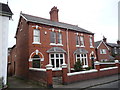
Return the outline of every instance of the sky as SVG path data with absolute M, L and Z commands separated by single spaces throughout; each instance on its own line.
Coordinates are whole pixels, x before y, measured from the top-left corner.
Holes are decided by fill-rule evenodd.
M 118 40 L 118 3 L 120 0 L 0 0 L 0 2 L 5 3 L 8 1 L 8 4 L 12 11 L 14 15 L 13 14 L 12 20 L 9 21 L 9 28 L 8 43 L 8 47 L 12 47 L 16 42 L 15 38 L 14 38 L 16 31 L 21 10 L 24 13 L 28 14 L 45 18 L 49 19 L 50 17 L 49 12 L 53 6 L 57 6 L 57 7 L 59 10 L 59 21 L 75 25 L 79 25 L 78 26 L 94 33 L 95 33 L 94 41 L 102 40 L 103 36 L 103 35 L 107 38 L 107 42 L 114 43 Z

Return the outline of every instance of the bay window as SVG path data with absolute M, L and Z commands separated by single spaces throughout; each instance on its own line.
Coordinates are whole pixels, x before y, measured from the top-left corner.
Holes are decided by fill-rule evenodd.
M 86 67 L 88 67 L 88 63 L 87 54 L 76 54 L 76 61 L 80 60 L 83 66 L 83 68 Z
M 53 65 L 53 68 L 61 68 L 62 65 L 64 61 L 64 54 L 62 53 L 51 53 L 53 54 L 49 54 L 50 62 L 51 65 Z

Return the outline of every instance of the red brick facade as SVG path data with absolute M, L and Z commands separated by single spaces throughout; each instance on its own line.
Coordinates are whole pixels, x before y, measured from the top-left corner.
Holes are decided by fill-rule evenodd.
M 100 40 L 99 45 L 97 45 L 96 50 L 97 60 L 100 61 L 109 61 L 110 59 L 110 54 L 108 46 L 102 41 L 101 42 Z M 101 50 L 103 50 L 104 48 L 105 52 L 106 53 L 102 53 Z
M 68 70 L 69 68 L 73 68 L 76 61 L 76 55 L 73 53 L 79 48 L 83 48 L 88 51 L 87 56 L 88 66 L 92 66 L 91 57 L 91 53 L 93 53 L 95 57 L 94 38 L 94 34 L 92 33 L 88 33 L 79 31 L 71 30 L 73 29 L 62 28 L 58 26 L 47 25 L 42 23 L 36 23 L 32 21 L 28 21 L 27 18 L 26 19 L 22 13 L 19 20 L 19 22 L 16 34 L 16 44 L 17 52 L 16 69 L 16 75 L 22 77 L 27 77 L 28 75 L 29 68 L 32 67 L 33 62 L 32 62 L 31 58 L 35 55 L 39 55 L 39 57 L 43 59 L 40 63 L 41 64 L 40 68 L 45 68 L 46 65 L 50 63 L 49 53 L 46 52 L 53 47 L 59 47 L 65 50 L 67 52 L 65 53 L 64 54 L 64 58 L 65 62 L 68 66 Z M 54 27 L 54 31 L 58 36 L 58 32 L 61 32 L 62 34 L 62 45 L 50 45 L 50 32 L 51 32 Z M 33 41 L 33 32 L 36 27 L 39 31 L 40 29 L 40 43 L 38 44 L 34 44 Z M 86 47 L 76 47 L 76 35 L 83 36 L 84 38 L 84 46 Z M 93 47 L 90 48 L 90 37 L 92 37 L 92 41 Z M 56 71 L 53 75 L 53 77 L 56 73 L 57 75 Z M 37 18 L 39 17 L 36 17 L 32 16 L 32 17 Z M 27 15 L 30 17 L 31 17 L 31 15 Z M 58 14 L 57 17 L 58 19 Z M 53 19 L 52 21 L 54 21 Z M 55 39 L 57 40 L 59 39 Z M 57 42 L 59 41 L 55 41 Z M 70 65 L 69 64 L 70 62 Z

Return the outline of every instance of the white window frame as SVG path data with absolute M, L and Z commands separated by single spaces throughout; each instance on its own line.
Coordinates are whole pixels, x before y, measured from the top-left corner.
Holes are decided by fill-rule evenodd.
M 83 58 L 83 68 L 88 67 L 88 61 L 87 54 L 85 54 L 86 56 L 87 57 L 82 57 L 82 55 L 83 54 L 76 54 L 76 63 L 79 58 L 82 64 L 82 60 Z M 80 55 L 80 57 L 77 57 L 77 55 Z M 85 63 L 85 58 L 86 60 L 86 66 Z M 83 55 L 84 56 L 84 53 Z
M 65 63 L 65 58 L 64 53 L 51 53 L 49 55 L 49 63 L 52 65 L 51 59 L 54 59 L 54 69 L 62 68 L 62 65 L 60 63 L 60 59 L 62 59 L 63 59 L 63 63 Z M 56 67 L 56 59 L 59 59 L 59 67 Z M 54 58 L 51 58 L 51 54 L 54 54 Z M 59 54 L 59 57 L 56 57 L 56 54 Z M 60 54 L 64 55 L 63 56 L 62 58 L 60 56 Z
M 50 44 L 51 44 L 55 45 L 56 43 L 56 32 L 52 31 L 50 33 Z M 51 39 L 54 39 L 54 42 L 51 42 Z M 53 33 L 53 38 L 51 34 L 51 33 Z
M 76 35 L 76 47 L 79 47 L 80 45 L 79 37 L 80 36 Z
M 100 54 L 107 54 L 107 53 L 106 49 L 100 49 Z
M 34 29 L 33 32 L 33 44 L 41 44 L 40 41 L 40 30 L 38 29 Z M 38 31 L 37 33 L 39 34 L 37 35 L 35 35 L 35 31 Z M 35 41 L 36 36 L 38 39 L 38 41 Z

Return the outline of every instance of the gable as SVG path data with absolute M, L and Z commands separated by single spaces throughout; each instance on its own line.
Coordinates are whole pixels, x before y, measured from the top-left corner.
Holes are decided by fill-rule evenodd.
M 109 50 L 108 46 L 102 41 L 101 41 L 97 47 L 98 50 L 101 46 L 102 46 L 108 49 Z

